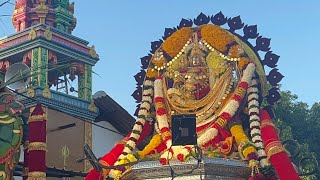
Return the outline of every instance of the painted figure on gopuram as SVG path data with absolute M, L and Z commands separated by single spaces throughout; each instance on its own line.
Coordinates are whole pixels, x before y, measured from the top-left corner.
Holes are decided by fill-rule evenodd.
M 108 153 L 100 159 L 100 163 L 106 166 L 120 165 L 155 157 L 163 166 L 174 160 L 186 162 L 192 158 L 196 151 L 194 145 L 178 146 L 172 146 L 171 118 L 174 115 L 196 115 L 196 127 L 197 145 L 201 150 L 203 156 L 214 158 L 236 159 L 246 161 L 251 170 L 250 179 L 288 179 L 293 180 L 300 179 L 289 158 L 287 152 L 279 139 L 277 130 L 272 122 L 272 106 L 280 97 L 277 86 L 283 76 L 275 69 L 279 56 L 270 51 L 270 39 L 260 36 L 255 25 L 244 25 L 239 16 L 232 18 L 226 18 L 221 12 L 213 16 L 207 16 L 201 13 L 196 19 L 192 20 L 183 19 L 177 28 L 167 28 L 162 40 L 152 42 L 150 54 L 141 58 L 142 69 L 135 77 L 138 86 L 133 95 L 139 104 L 136 113 L 137 119 L 130 133 Z M 126 167 L 109 170 L 105 168 L 101 173 L 93 170 L 88 175 L 86 179 L 90 180 L 108 177 L 116 179 L 120 179 L 132 167 Z M 137 145 L 147 137 L 151 137 L 149 143 L 141 150 L 137 150 Z M 275 170 L 275 173 L 268 173 L 268 168 Z M 270 68 L 267 76 L 265 68 Z M 243 29 L 243 33 L 236 33 Z M 255 42 L 255 46 L 249 42 Z
M 20 153 L 20 147 L 22 139 L 22 126 L 23 122 L 20 116 L 23 110 L 24 110 L 24 106 L 19 102 L 15 100 L 15 96 L 7 90 L 1 90 L 0 95 L 0 180 L 11 180 L 13 177 L 13 172 L 16 166 L 19 161 Z

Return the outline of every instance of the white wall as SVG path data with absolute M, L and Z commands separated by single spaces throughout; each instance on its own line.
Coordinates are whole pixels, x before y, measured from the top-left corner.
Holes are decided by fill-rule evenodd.
M 124 138 L 123 136 L 107 130 L 96 126 L 92 125 L 92 139 L 93 151 L 97 158 L 101 157 L 107 153 L 113 148 L 116 143 L 120 141 Z M 107 128 L 117 131 L 110 123 L 102 121 L 97 123 L 98 124 Z M 21 152 L 22 150 L 20 157 L 20 162 L 23 162 L 23 148 L 21 145 Z M 15 180 L 22 180 L 22 177 L 14 177 Z
M 107 153 L 113 148 L 116 143 L 120 141 L 124 138 L 123 136 L 110 131 L 96 126 L 92 125 L 92 139 L 93 151 L 97 158 L 101 157 Z M 96 123 L 107 128 L 117 131 L 110 123 L 104 121 Z

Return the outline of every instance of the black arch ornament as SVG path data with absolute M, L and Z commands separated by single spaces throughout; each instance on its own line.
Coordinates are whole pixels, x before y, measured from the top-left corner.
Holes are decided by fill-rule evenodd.
M 259 59 L 261 64 L 270 68 L 272 68 L 267 76 L 266 74 L 267 80 L 271 87 L 268 91 L 266 98 L 268 104 L 273 105 L 281 99 L 279 91 L 278 86 L 280 82 L 284 76 L 276 69 L 278 60 L 279 60 L 280 56 L 271 51 L 271 39 L 261 36 L 258 31 L 257 25 L 248 25 L 243 22 L 239 16 L 228 18 L 221 11 L 215 15 L 209 16 L 201 12 L 195 19 L 188 19 L 182 18 L 178 26 L 170 28 L 165 28 L 164 36 L 160 39 L 151 43 L 151 49 L 149 54 L 141 58 L 141 70 L 134 76 L 137 82 L 137 86 L 135 90 L 132 95 L 136 101 L 137 104 L 141 102 L 142 87 L 143 81 L 146 77 L 139 77 L 143 74 L 144 76 L 149 63 L 153 55 L 157 49 L 161 46 L 163 42 L 175 32 L 183 27 L 191 27 L 194 25 L 198 26 L 207 24 L 211 23 L 215 25 L 222 26 L 226 25 L 229 27 L 228 31 L 232 33 L 238 37 L 251 48 Z M 236 32 L 241 30 L 243 31 L 243 35 L 241 35 Z M 251 44 L 248 40 L 255 41 L 255 45 Z M 138 108 L 134 115 L 137 116 Z M 260 58 L 264 55 L 264 59 Z

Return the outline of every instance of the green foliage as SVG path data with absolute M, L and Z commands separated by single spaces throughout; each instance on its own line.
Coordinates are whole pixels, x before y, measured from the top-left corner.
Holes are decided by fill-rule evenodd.
M 299 162 L 302 158 L 309 157 L 315 157 L 320 163 L 320 145 L 319 141 L 320 137 L 320 103 L 314 103 L 310 109 L 308 104 L 303 102 L 297 101 L 298 96 L 293 94 L 289 91 L 280 92 L 282 97 L 280 101 L 274 109 L 276 117 L 275 118 L 275 122 L 276 126 L 280 129 L 280 137 L 282 141 L 290 139 L 293 139 L 298 141 L 300 145 L 300 152 L 298 156 L 291 159 L 295 164 L 299 164 Z M 308 169 L 313 168 L 311 163 L 305 165 L 304 171 L 308 171 Z M 312 179 L 317 178 L 314 176 L 306 176 L 302 179 Z M 319 170 L 316 176 L 320 179 Z

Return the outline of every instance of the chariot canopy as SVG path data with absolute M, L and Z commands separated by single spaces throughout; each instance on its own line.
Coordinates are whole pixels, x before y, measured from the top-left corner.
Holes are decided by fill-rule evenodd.
M 172 146 L 171 117 L 177 115 L 192 114 L 196 116 L 196 128 L 197 144 L 204 156 L 212 158 L 224 157 L 225 158 L 246 161 L 251 169 L 251 178 L 257 179 L 268 176 L 271 178 L 272 174 L 263 174 L 260 170 L 273 167 L 281 179 L 299 179 L 297 173 L 294 169 L 278 136 L 272 120 L 272 106 L 281 98 L 277 86 L 284 76 L 276 69 L 279 56 L 270 50 L 270 38 L 265 38 L 259 34 L 256 25 L 245 25 L 239 16 L 231 18 L 227 17 L 221 12 L 209 17 L 202 13 L 195 19 L 182 19 L 178 27 L 166 28 L 162 39 L 152 42 L 150 53 L 141 58 L 141 70 L 134 76 L 138 86 L 132 95 L 138 104 L 135 114 L 138 118 L 131 131 L 123 141 L 101 159 L 102 163 L 110 166 L 124 164 L 137 161 L 142 161 L 151 157 L 159 160 L 161 164 L 166 165 L 172 160 L 187 162 L 197 150 L 193 145 L 179 146 Z M 128 167 L 123 169 L 104 170 L 101 174 L 118 179 L 131 169 Z M 152 137 L 149 143 L 142 151 L 136 149 L 137 145 L 148 136 Z M 95 172 L 91 172 L 87 178 L 94 177 Z M 281 164 L 274 163 L 281 159 Z

